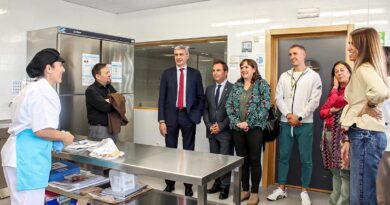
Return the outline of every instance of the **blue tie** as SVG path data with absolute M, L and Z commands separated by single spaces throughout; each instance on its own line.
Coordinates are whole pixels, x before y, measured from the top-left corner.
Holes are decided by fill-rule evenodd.
M 218 85 L 217 90 L 215 96 L 215 102 L 217 108 L 218 106 L 220 92 L 220 89 L 221 85 Z

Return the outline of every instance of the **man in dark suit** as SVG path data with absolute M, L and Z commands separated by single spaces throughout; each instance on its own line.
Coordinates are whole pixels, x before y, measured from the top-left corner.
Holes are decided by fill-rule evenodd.
M 183 142 L 183 149 L 188 150 L 194 150 L 196 129 L 196 124 L 200 123 L 204 105 L 204 93 L 201 74 L 198 70 L 187 66 L 187 62 L 189 58 L 189 47 L 180 45 L 174 48 L 174 55 L 176 66 L 168 69 L 163 72 L 160 83 L 160 89 L 158 107 L 158 117 L 160 134 L 165 138 L 166 147 L 177 148 L 179 130 L 181 130 Z M 175 188 L 175 181 L 166 180 L 167 187 L 163 191 L 172 192 Z M 185 196 L 193 196 L 192 185 L 190 184 L 185 184 Z
M 206 98 L 205 103 L 205 109 L 203 115 L 203 119 L 206 127 L 207 137 L 209 139 L 210 147 L 210 152 L 218 154 L 233 155 L 233 141 L 225 106 L 227 99 L 232 87 L 231 83 L 227 81 L 228 67 L 224 61 L 215 61 L 212 70 L 212 75 L 215 82 L 214 84 L 207 87 L 205 94 Z M 208 190 L 208 193 L 216 193 L 220 191 L 219 199 L 228 199 L 231 176 L 230 172 L 219 178 L 216 179 L 211 189 Z

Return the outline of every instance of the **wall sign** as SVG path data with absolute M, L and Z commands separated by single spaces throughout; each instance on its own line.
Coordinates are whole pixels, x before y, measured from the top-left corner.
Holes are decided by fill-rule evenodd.
M 243 41 L 242 44 L 242 51 L 243 53 L 248 52 L 252 52 L 252 41 Z
M 100 56 L 97 54 L 89 54 L 83 53 L 82 56 L 82 86 L 88 86 L 92 84 L 95 81 L 93 77 L 91 72 L 94 65 L 100 62 Z

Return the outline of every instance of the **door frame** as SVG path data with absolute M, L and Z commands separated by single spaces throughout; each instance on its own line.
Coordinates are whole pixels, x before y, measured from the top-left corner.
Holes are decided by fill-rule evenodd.
M 266 31 L 266 44 L 265 65 L 265 70 L 266 80 L 269 82 L 271 90 L 271 103 L 275 105 L 275 92 L 278 79 L 278 46 L 279 40 L 284 39 L 288 39 L 313 38 L 331 36 L 347 36 L 353 31 L 354 25 L 352 24 L 347 24 L 345 25 L 326 26 L 310 27 L 293 28 L 281 29 L 274 29 Z M 263 159 L 262 186 L 267 187 L 272 184 L 276 183 L 275 177 L 276 165 L 276 141 L 266 143 Z M 345 46 L 346 50 L 345 61 L 352 65 L 348 58 L 347 51 L 347 40 Z M 323 190 L 313 189 L 319 191 L 325 191 Z

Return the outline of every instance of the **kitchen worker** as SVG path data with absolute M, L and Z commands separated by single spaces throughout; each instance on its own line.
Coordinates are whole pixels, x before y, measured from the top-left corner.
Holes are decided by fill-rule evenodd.
M 44 204 L 45 188 L 48 184 L 49 175 L 51 168 L 51 153 L 53 145 L 67 145 L 72 143 L 74 137 L 71 133 L 57 130 L 59 123 L 59 117 L 61 110 L 61 106 L 59 98 L 54 86 L 62 81 L 62 75 L 65 71 L 63 66 L 64 60 L 56 49 L 48 48 L 40 51 L 36 54 L 28 65 L 26 69 L 28 76 L 36 80 L 27 86 L 13 99 L 11 111 L 11 123 L 7 133 L 11 134 L 1 150 L 2 165 L 5 177 L 10 193 L 10 200 L 12 205 L 29 205 Z

